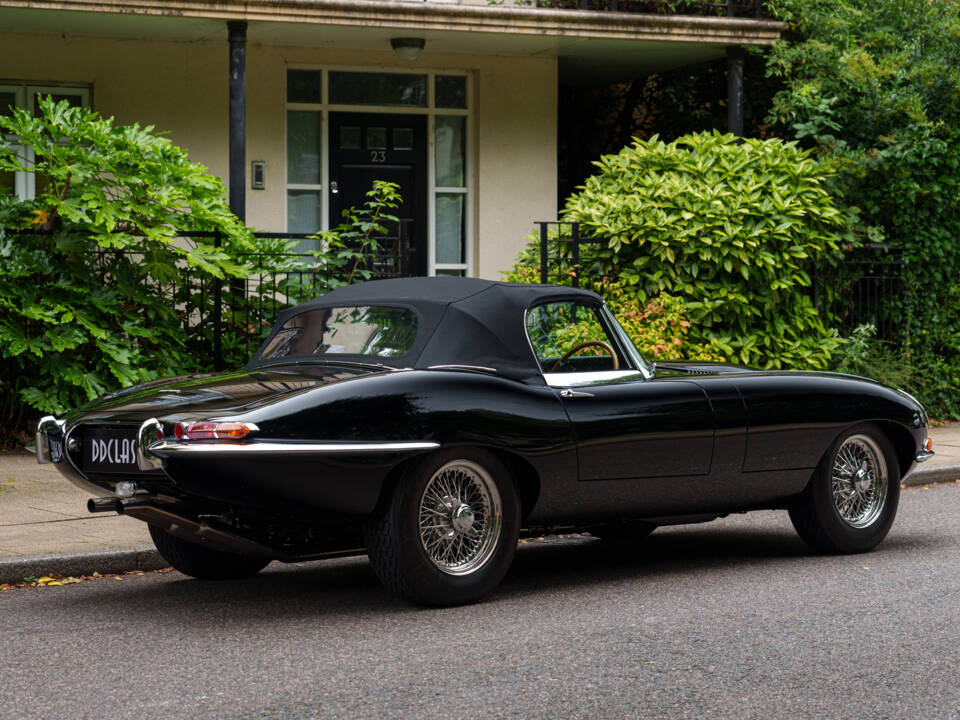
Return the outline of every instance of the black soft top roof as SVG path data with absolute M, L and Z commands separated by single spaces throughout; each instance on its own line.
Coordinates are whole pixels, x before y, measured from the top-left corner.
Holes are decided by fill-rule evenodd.
M 469 278 L 437 277 L 420 277 L 370 281 L 342 287 L 316 299 L 281 312 L 276 325 L 264 345 L 289 318 L 302 312 L 329 307 L 374 306 L 398 306 L 413 309 L 419 317 L 418 335 L 411 350 L 401 357 L 376 357 L 376 362 L 389 366 L 423 369 L 438 365 L 470 365 L 494 368 L 501 375 L 521 380 L 540 380 L 541 374 L 524 328 L 524 312 L 530 307 L 547 301 L 573 300 L 593 305 L 603 304 L 601 297 L 590 291 L 560 286 L 508 283 Z M 335 359 L 371 362 L 370 356 L 337 355 Z M 260 355 L 259 350 L 247 367 L 257 366 Z

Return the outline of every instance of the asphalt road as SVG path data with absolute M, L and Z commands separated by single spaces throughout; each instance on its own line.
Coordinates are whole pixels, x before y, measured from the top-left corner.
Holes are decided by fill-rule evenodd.
M 431 611 L 407 605 L 381 590 L 363 557 L 297 566 L 274 565 L 253 580 L 204 584 L 172 573 L 5 592 L 0 597 L 0 705 L 10 717 L 379 718 L 960 718 L 960 484 L 905 491 L 892 533 L 879 550 L 863 556 L 813 557 L 794 534 L 785 513 L 760 512 L 703 525 L 661 529 L 633 549 L 614 551 L 589 537 L 525 544 L 503 586 L 485 604 Z

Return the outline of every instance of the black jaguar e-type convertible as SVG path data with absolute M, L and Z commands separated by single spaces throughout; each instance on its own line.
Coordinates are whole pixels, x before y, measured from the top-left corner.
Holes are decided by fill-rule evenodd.
M 566 287 L 509 284 L 462 278 L 417 278 L 376 281 L 350 286 L 284 312 L 261 348 L 242 372 L 158 381 L 109 395 L 61 419 L 43 418 L 37 432 L 38 460 L 54 463 L 69 480 L 99 496 L 89 501 L 90 512 L 118 512 L 146 521 L 158 550 L 177 570 L 199 578 L 237 577 L 255 573 L 272 560 L 293 561 L 366 552 L 378 577 L 391 590 L 413 601 L 442 605 L 472 602 L 497 586 L 511 563 L 520 533 L 575 526 L 603 537 L 641 537 L 659 525 L 709 520 L 727 513 L 765 508 L 786 508 L 801 537 L 820 552 L 868 551 L 882 541 L 895 518 L 902 476 L 931 455 L 925 411 L 912 397 L 869 380 L 830 373 L 762 372 L 719 363 L 647 363 L 596 294 Z

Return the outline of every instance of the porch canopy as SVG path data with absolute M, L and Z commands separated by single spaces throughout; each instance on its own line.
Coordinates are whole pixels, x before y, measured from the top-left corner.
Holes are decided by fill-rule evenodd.
M 561 84 L 597 84 L 631 78 L 725 56 L 727 47 L 772 45 L 785 25 L 775 21 L 742 17 L 684 15 L 540 8 L 451 2 L 428 2 L 403 0 L 0 0 L 0 26 L 7 32 L 41 33 L 192 42 L 227 42 L 227 21 L 247 21 L 247 43 L 369 50 L 390 48 L 390 39 L 404 34 L 424 39 L 428 52 L 558 58 Z
M 0 97 L 15 97 L 26 108 L 34 94 L 71 91 L 119 121 L 155 125 L 228 183 L 231 210 L 251 226 L 307 237 L 335 226 L 373 176 L 399 184 L 406 206 L 397 212 L 412 230 L 395 241 L 413 274 L 465 274 L 493 278 L 512 265 L 534 220 L 556 216 L 558 85 L 596 86 L 726 57 L 730 87 L 730 130 L 738 134 L 743 46 L 773 45 L 784 25 L 767 19 L 733 16 L 759 0 L 690 1 L 693 14 L 670 14 L 659 0 L 555 0 L 575 7 L 560 9 L 515 5 L 513 0 L 497 5 L 477 0 L 0 0 Z M 418 103 L 328 98 L 335 80 L 362 73 L 414 77 L 423 89 Z M 291 73 L 322 76 L 320 98 L 285 94 Z M 423 42 L 423 54 L 415 61 L 394 52 L 392 42 L 404 37 Z M 435 97 L 440 80 L 459 88 L 456 102 Z M 619 3 L 652 12 L 581 9 L 586 2 L 616 8 Z

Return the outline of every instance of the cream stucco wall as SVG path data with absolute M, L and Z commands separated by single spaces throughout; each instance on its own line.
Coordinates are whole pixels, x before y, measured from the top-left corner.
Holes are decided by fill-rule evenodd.
M 287 65 L 326 67 L 349 66 L 470 71 L 472 77 L 473 181 L 473 275 L 495 279 L 511 265 L 534 221 L 556 217 L 556 163 L 557 59 L 423 53 L 418 62 L 400 62 L 392 52 L 345 51 L 320 48 L 249 45 L 247 53 L 247 160 L 267 161 L 266 190 L 247 190 L 247 223 L 263 230 L 283 230 L 286 209 L 284 180 L 285 72 Z M 91 85 L 95 109 L 124 123 L 153 124 L 189 152 L 191 157 L 225 179 L 227 171 L 228 129 L 227 47 L 225 43 L 191 43 L 0 33 L 0 81 Z

